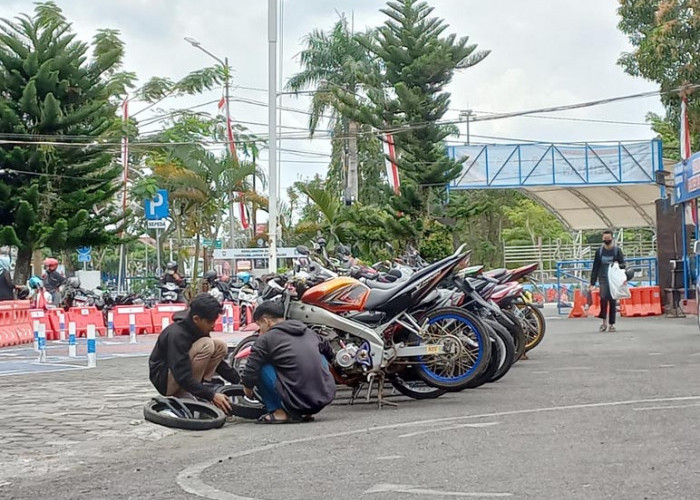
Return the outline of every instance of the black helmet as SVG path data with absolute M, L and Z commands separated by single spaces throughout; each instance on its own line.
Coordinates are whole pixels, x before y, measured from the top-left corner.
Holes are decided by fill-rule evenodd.
M 166 264 L 166 270 L 170 270 L 177 271 L 178 269 L 178 265 L 175 261 L 171 261 Z
M 205 279 L 210 283 L 215 281 L 218 277 L 218 273 L 214 270 L 209 270 L 211 271 L 206 272 L 204 276 Z

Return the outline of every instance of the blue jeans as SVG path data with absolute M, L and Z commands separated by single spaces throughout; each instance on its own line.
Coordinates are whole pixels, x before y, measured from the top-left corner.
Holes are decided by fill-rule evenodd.
M 266 364 L 261 367 L 258 382 L 256 389 L 266 408 L 269 412 L 273 412 L 279 409 L 283 408 L 281 397 L 276 387 L 277 374 L 274 367 L 270 364 Z
M 273 365 L 269 364 L 263 364 L 260 370 L 258 383 L 256 387 L 258 393 L 269 413 L 283 408 L 282 400 L 276 386 L 277 374 Z M 323 366 L 327 367 L 329 362 L 323 357 L 321 357 Z

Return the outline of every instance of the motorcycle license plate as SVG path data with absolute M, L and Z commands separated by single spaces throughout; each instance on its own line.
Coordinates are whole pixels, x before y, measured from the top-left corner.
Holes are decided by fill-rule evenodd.
M 426 348 L 428 354 L 436 354 L 441 352 L 442 348 L 442 346 L 438 345 L 427 345 Z

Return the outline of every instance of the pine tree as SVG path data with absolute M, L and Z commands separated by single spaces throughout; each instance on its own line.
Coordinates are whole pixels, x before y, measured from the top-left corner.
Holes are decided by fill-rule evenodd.
M 121 131 L 116 112 L 119 95 L 123 95 L 135 76 L 119 71 L 124 52 L 123 44 L 114 30 L 99 30 L 90 45 L 77 40 L 61 10 L 52 2 L 38 3 L 32 16 L 24 14 L 13 20 L 0 20 L 0 134 L 7 142 L 0 147 L 0 244 L 18 246 L 16 281 L 21 282 L 27 278 L 33 251 L 46 247 L 56 251 L 84 246 L 98 246 L 116 243 L 121 220 L 118 208 L 112 202 L 118 186 L 121 170 L 109 149 L 98 144 L 103 139 L 115 141 Z
M 383 130 L 396 130 L 394 137 L 399 156 L 397 163 L 400 172 L 402 185 L 402 200 L 396 200 L 395 207 L 410 216 L 423 217 L 433 215 L 444 200 L 445 186 L 459 175 L 461 165 L 447 157 L 443 140 L 455 132 L 455 127 L 437 124 L 447 111 L 450 103 L 450 94 L 444 90 L 456 71 L 471 67 L 484 59 L 489 52 L 476 50 L 476 45 L 468 43 L 468 37 L 457 39 L 455 35 L 441 36 L 448 27 L 443 20 L 431 15 L 433 9 L 425 2 L 413 0 L 390 1 L 382 11 L 388 18 L 372 36 L 360 37 L 360 41 L 375 58 L 371 67 L 361 75 L 361 82 L 366 91 L 368 102 L 359 108 L 358 114 L 361 121 Z

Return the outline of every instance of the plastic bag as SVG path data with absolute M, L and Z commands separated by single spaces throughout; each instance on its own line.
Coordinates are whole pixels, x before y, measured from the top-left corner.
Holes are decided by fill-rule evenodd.
M 615 262 L 610 265 L 608 273 L 608 279 L 611 295 L 614 300 L 629 298 L 631 297 L 631 293 L 627 284 L 627 276 L 624 270 L 620 268 L 617 262 Z

